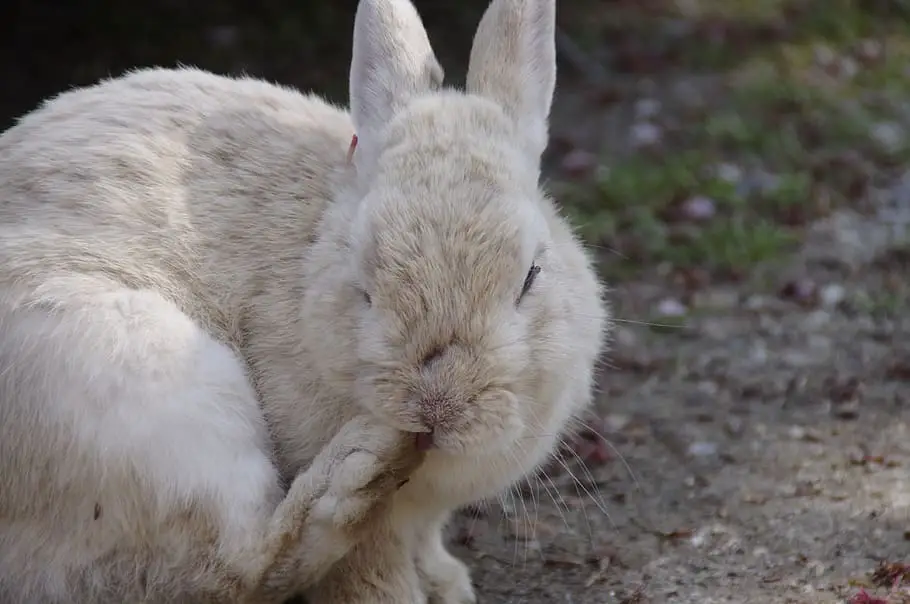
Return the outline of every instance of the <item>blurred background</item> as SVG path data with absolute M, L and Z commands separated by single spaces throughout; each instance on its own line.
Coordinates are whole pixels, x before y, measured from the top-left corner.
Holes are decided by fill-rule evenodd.
M 452 526 L 457 552 L 473 566 L 483 602 L 904 602 L 910 596 L 894 586 L 910 553 L 910 40 L 910 1 L 896 0 L 560 0 L 558 7 L 560 76 L 545 171 L 547 185 L 587 242 L 608 284 L 618 323 L 593 412 L 559 458 L 495 505 L 465 512 Z M 0 10 L 2 35 L 0 121 L 5 128 L 47 96 L 140 66 L 189 64 L 224 73 L 247 73 L 325 95 L 345 104 L 354 1 L 293 0 L 124 3 L 111 0 L 13 1 Z M 415 0 L 450 82 L 461 82 L 473 33 L 487 0 Z

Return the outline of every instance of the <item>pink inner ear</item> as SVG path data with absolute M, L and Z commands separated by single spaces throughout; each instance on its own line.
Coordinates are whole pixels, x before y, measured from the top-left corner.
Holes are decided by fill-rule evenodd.
M 351 141 L 347 155 L 347 160 L 349 164 L 352 160 L 358 141 L 358 137 L 355 133 L 352 137 Z

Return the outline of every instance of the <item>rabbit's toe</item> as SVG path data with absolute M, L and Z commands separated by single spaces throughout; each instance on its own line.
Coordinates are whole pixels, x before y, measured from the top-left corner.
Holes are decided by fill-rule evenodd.
M 469 572 L 465 564 L 460 561 L 443 549 L 438 549 L 432 556 L 428 556 L 418 561 L 418 567 L 424 589 L 429 597 L 429 604 L 475 604 L 477 600 Z
M 364 416 L 350 421 L 343 428 L 338 438 L 343 445 L 338 449 L 335 455 L 338 466 L 330 490 L 336 495 L 354 496 L 362 501 L 376 501 L 385 498 L 400 487 L 423 460 L 424 454 L 417 449 L 413 441 L 406 433 L 380 425 Z

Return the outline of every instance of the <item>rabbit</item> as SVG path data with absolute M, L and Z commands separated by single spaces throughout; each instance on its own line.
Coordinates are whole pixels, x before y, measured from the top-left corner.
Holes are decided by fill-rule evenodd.
M 348 414 L 364 406 L 388 423 L 417 433 L 427 457 L 405 486 L 394 494 L 386 523 L 371 526 L 372 533 L 307 592 L 312 602 L 468 604 L 477 601 L 467 568 L 445 549 L 442 532 L 454 508 L 497 495 L 538 468 L 592 400 L 595 369 L 610 332 L 609 309 L 591 257 L 539 185 L 541 156 L 548 142 L 548 120 L 556 81 L 555 0 L 492 0 L 474 35 L 464 91 L 441 86 L 441 72 L 416 9 L 408 0 L 361 0 L 355 16 L 349 102 L 358 142 L 351 158 L 356 171 L 351 204 L 336 204 L 327 211 L 318 238 L 305 257 L 307 292 L 271 321 L 279 325 L 299 314 L 308 318 L 300 354 L 283 367 L 271 365 L 275 384 L 298 369 L 310 388 L 325 393 L 305 404 L 284 405 L 279 394 L 264 397 L 268 416 L 281 418 L 274 435 L 284 468 L 303 468 L 320 445 L 299 437 L 319 425 L 318 433 L 331 434 Z M 324 409 L 352 409 L 345 414 L 329 415 Z
M 475 34 L 464 91 L 447 87 L 418 13 L 410 0 L 359 0 L 354 21 L 349 109 L 257 78 L 220 76 L 193 68 L 145 68 L 55 97 L 0 137 L 0 594 L 14 601 L 277 601 L 278 595 L 300 590 L 311 604 L 465 604 L 477 601 L 468 569 L 445 548 L 442 531 L 458 506 L 495 496 L 539 467 L 592 399 L 595 368 L 610 335 L 610 310 L 590 255 L 538 183 L 555 83 L 555 0 L 491 0 Z

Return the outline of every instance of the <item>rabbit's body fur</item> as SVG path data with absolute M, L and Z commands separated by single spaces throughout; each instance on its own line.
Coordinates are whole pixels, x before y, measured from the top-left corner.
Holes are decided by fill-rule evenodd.
M 285 493 L 267 427 L 249 376 L 270 362 L 285 367 L 297 344 L 288 334 L 299 318 L 291 317 L 302 261 L 344 165 L 352 128 L 347 114 L 314 98 L 254 80 L 224 78 L 193 69 L 151 69 L 58 96 L 0 137 L 0 566 L 0 602 L 198 602 L 201 594 L 216 601 L 234 601 L 256 569 L 249 556 Z M 311 434 L 306 461 L 286 474 L 288 481 L 311 463 L 348 415 L 333 414 L 332 431 Z M 340 557 L 328 535 L 314 544 L 327 562 Z M 265 380 L 256 385 L 271 394 L 280 388 Z M 368 434 L 352 436 L 357 446 Z
M 149 69 L 60 95 L 0 136 L 0 595 L 36 602 L 85 602 L 237 600 L 257 582 L 279 580 L 249 554 L 293 516 L 303 527 L 307 552 L 284 564 L 281 581 L 307 590 L 313 604 L 395 602 L 462 604 L 475 600 L 466 568 L 444 550 L 440 533 L 452 508 L 496 494 L 545 460 L 570 421 L 589 402 L 594 364 L 603 344 L 608 315 L 586 253 L 536 184 L 556 66 L 551 55 L 553 0 L 494 0 L 477 34 L 466 93 L 437 89 L 441 75 L 412 5 L 406 0 L 362 0 L 355 25 L 351 115 L 319 99 L 253 79 L 217 76 L 194 69 Z M 389 488 L 365 488 L 374 475 L 399 477 L 415 465 L 388 430 L 433 431 L 435 446 L 375 522 L 369 511 Z M 533 290 L 522 296 L 522 280 L 532 264 L 541 271 Z M 340 462 L 359 438 L 370 455 Z M 281 515 L 293 499 L 310 514 Z M 351 163 L 347 154 L 355 129 L 360 139 Z M 376 425 L 357 421 L 368 410 Z

